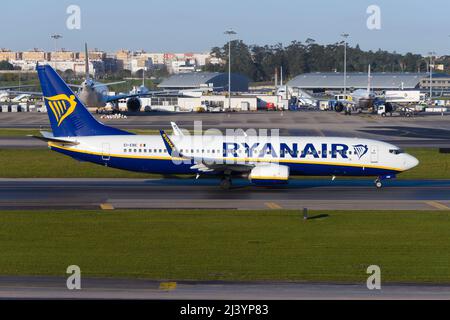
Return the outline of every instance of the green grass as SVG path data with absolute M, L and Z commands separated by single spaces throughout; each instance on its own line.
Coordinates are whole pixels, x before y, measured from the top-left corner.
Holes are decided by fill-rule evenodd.
M 71 158 L 46 149 L 0 149 L 0 178 L 138 178 L 161 177 L 157 175 L 137 173 L 104 167 L 90 163 L 76 161 Z M 406 150 L 420 160 L 420 165 L 412 170 L 399 175 L 399 179 L 450 179 L 450 154 L 443 154 L 439 153 L 438 149 L 426 148 L 411 148 Z
M 450 228 L 449 212 L 357 212 L 329 212 L 326 218 L 303 221 L 299 212 L 289 211 L 120 211 L 71 211 L 35 212 L 3 212 L 0 216 L 0 275 L 55 275 L 64 276 L 67 266 L 74 264 L 79 265 L 84 276 L 189 280 L 277 280 L 316 281 L 365 281 L 367 277 L 366 270 L 369 265 L 375 264 L 381 267 L 383 281 L 408 282 L 433 282 L 450 283 L 450 239 L 448 235 Z
M 401 179 L 450 179 L 450 154 L 439 153 L 439 149 L 435 148 L 407 148 L 406 151 L 417 158 L 420 162 L 417 167 L 398 176 Z
M 37 129 L 23 128 L 25 129 L 8 128 L 2 129 L 4 128 L 0 129 L 0 137 L 24 137 L 28 135 L 40 135 L 39 130 Z
M 139 173 L 110 168 L 86 162 L 80 162 L 64 155 L 45 149 L 0 149 L 0 178 L 141 178 L 160 177 L 157 175 Z

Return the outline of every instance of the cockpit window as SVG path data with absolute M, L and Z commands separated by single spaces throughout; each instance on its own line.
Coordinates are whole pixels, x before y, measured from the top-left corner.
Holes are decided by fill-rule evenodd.
M 399 154 L 406 153 L 401 149 L 390 149 L 389 151 L 390 153 L 398 155 Z

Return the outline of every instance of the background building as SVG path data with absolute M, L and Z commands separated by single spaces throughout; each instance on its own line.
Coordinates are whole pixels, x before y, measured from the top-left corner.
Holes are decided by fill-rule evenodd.
M 434 73 L 432 77 L 431 84 L 432 89 L 437 93 L 444 91 L 445 92 L 450 92 L 450 75 L 441 73 Z M 422 78 L 420 82 L 420 88 L 424 90 L 429 90 L 430 88 L 430 80 L 429 76 L 425 76 L 427 77 Z
M 22 58 L 22 53 L 14 52 L 10 51 L 12 50 L 4 49 L 0 49 L 0 61 L 8 61 L 21 60 Z
M 189 73 L 173 75 L 166 79 L 157 86 L 162 89 L 179 90 L 183 89 L 204 88 L 210 87 L 211 88 L 215 88 L 214 91 L 224 91 L 228 90 L 228 73 L 208 72 L 193 72 Z M 237 74 L 231 73 L 231 91 L 236 92 L 248 92 L 249 80 L 247 77 Z
M 287 83 L 289 87 L 307 90 L 317 91 L 332 90 L 343 90 L 344 86 L 344 77 L 342 73 L 306 73 L 297 76 Z M 371 73 L 371 88 L 377 91 L 403 89 L 415 89 L 419 88 L 422 80 L 428 76 L 426 73 Z M 346 85 L 348 89 L 366 89 L 368 86 L 368 77 L 367 73 L 348 73 L 347 76 Z

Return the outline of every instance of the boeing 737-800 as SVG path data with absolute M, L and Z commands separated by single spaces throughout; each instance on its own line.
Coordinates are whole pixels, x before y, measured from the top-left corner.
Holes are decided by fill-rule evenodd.
M 230 137 L 205 135 L 185 135 L 175 126 L 171 137 L 162 130 L 159 135 L 137 135 L 102 124 L 94 118 L 58 74 L 47 64 L 37 68 L 53 133 L 43 131 L 41 139 L 46 140 L 51 149 L 81 161 L 86 161 L 105 166 L 133 171 L 163 174 L 175 174 L 214 175 L 222 178 L 221 186 L 228 189 L 231 185 L 231 178 L 236 176 L 247 177 L 252 183 L 269 185 L 274 184 L 287 183 L 290 176 L 296 175 L 309 176 L 363 176 L 376 177 L 375 183 L 377 187 L 382 187 L 382 180 L 394 178 L 398 174 L 419 165 L 417 159 L 391 144 L 375 140 L 333 137 L 286 137 L 234 135 Z

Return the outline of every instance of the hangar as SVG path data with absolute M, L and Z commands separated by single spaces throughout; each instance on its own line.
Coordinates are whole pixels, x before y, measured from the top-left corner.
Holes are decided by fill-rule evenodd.
M 194 72 L 190 73 L 186 73 L 173 75 L 162 81 L 158 86 L 160 89 L 174 90 L 189 89 L 205 87 L 211 87 L 215 88 L 214 91 L 224 91 L 228 90 L 228 73 L 210 72 Z M 247 92 L 249 87 L 249 79 L 243 75 L 231 73 L 231 91 L 236 92 Z
M 430 75 L 426 73 L 371 73 L 371 88 L 374 90 L 379 90 L 416 89 L 420 88 L 421 81 Z M 288 87 L 316 91 L 325 90 L 340 90 L 344 88 L 344 77 L 343 73 L 322 73 L 310 73 L 298 75 L 287 83 Z M 347 73 L 347 79 L 346 84 L 347 88 L 356 89 L 365 89 L 368 85 L 368 73 Z

